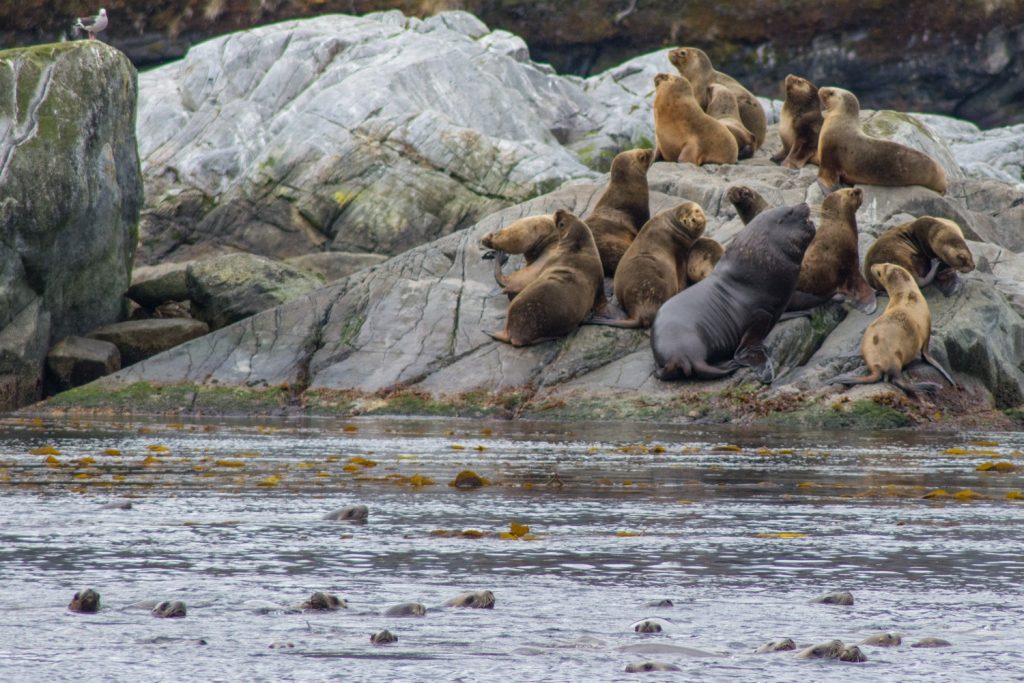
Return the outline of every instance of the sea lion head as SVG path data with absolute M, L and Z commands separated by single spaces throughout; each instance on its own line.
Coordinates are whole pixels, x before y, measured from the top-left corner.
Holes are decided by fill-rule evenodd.
M 670 89 L 679 96 L 690 97 L 694 97 L 694 90 L 692 85 L 688 79 L 684 77 L 676 75 L 664 73 L 660 73 L 655 75 L 654 79 L 656 91 L 662 88 Z
M 638 633 L 648 634 L 653 633 L 661 633 L 663 630 L 660 624 L 651 620 L 644 620 L 634 625 L 634 631 Z
M 481 238 L 481 245 L 487 249 L 495 249 L 503 252 L 515 254 L 528 254 L 542 251 L 548 245 L 557 241 L 558 234 L 553 216 L 549 214 L 523 217 L 494 231 L 488 233 Z
M 184 618 L 187 612 L 185 603 L 181 601 L 163 601 L 154 607 L 151 613 L 154 616 L 162 618 Z
M 792 74 L 788 74 L 785 79 L 785 99 L 793 103 L 813 103 L 817 106 L 819 94 L 818 88 L 810 81 L 801 77 Z
M 445 605 L 449 607 L 457 607 L 487 609 L 493 609 L 495 604 L 495 597 L 492 591 L 488 590 L 478 591 L 465 592 L 446 602 Z
M 816 229 L 810 218 L 810 209 L 806 202 L 791 206 L 785 206 L 767 210 L 758 215 L 754 220 L 763 217 L 774 220 L 777 224 L 773 232 L 784 232 L 788 239 L 779 240 L 778 243 L 788 257 L 795 259 L 797 263 L 802 263 L 803 255 L 816 233 Z
M 68 607 L 69 611 L 84 613 L 94 613 L 99 610 L 100 602 L 100 596 L 96 591 L 90 588 L 75 593 Z
M 653 158 L 653 150 L 647 149 L 634 149 L 617 154 L 613 159 L 610 172 L 610 178 L 612 183 L 629 183 L 635 178 L 645 176 Z
M 677 69 L 681 74 L 689 78 L 699 73 L 712 70 L 712 65 L 710 59 L 704 51 L 693 47 L 682 47 L 671 50 L 668 55 L 669 60 Z
M 646 661 L 627 664 L 623 672 L 632 673 L 655 672 L 660 671 L 680 671 L 681 669 L 676 665 L 664 662 L 654 661 Z
M 854 117 L 859 116 L 860 110 L 859 101 L 852 92 L 838 88 L 832 87 L 820 88 L 818 94 L 823 110 L 823 116 L 836 115 Z
M 960 226 L 955 222 L 947 219 L 927 217 L 932 219 L 935 224 L 931 229 L 932 234 L 931 247 L 935 254 L 945 263 L 961 273 L 969 273 L 975 269 L 973 255 L 965 241 Z
M 701 207 L 694 202 L 686 201 L 672 209 L 671 220 L 672 226 L 675 231 L 687 244 L 691 244 L 703 235 L 706 224 L 706 216 Z
M 863 202 L 863 191 L 859 188 L 854 187 L 834 191 L 825 197 L 822 203 L 822 208 L 823 212 L 833 212 L 839 214 L 847 213 L 854 214 L 859 209 Z
M 316 611 L 329 611 L 347 608 L 347 603 L 342 599 L 330 593 L 322 592 L 314 592 L 308 600 L 301 605 L 301 609 Z
M 866 657 L 859 647 L 855 646 L 848 646 L 843 648 L 838 657 L 839 660 L 845 662 L 853 662 L 858 663 L 867 661 Z
M 889 263 L 877 263 L 871 266 L 871 272 L 875 279 L 885 287 L 886 291 L 892 294 L 906 287 L 912 283 L 916 285 L 916 281 L 913 277 L 906 269 L 901 266 Z
M 797 656 L 798 658 L 819 659 L 836 659 L 841 655 L 845 647 L 841 640 L 831 640 L 811 646 L 801 651 Z

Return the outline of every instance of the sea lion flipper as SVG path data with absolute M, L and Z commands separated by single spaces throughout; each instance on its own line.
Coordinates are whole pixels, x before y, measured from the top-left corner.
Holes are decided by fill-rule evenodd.
M 864 384 L 869 384 L 879 382 L 882 378 L 882 374 L 880 370 L 874 370 L 867 375 L 860 376 L 851 374 L 838 376 L 828 381 L 828 384 L 841 384 L 845 385 Z
M 909 394 L 926 393 L 933 394 L 940 390 L 940 386 L 932 382 L 907 382 L 901 378 L 891 378 L 891 383 L 905 392 Z
M 955 387 L 956 384 L 951 375 L 934 356 L 932 356 L 927 347 L 922 350 L 921 354 L 924 361 L 939 371 L 947 381 L 949 381 L 950 385 Z
M 957 294 L 963 290 L 964 284 L 963 280 L 956 271 L 950 268 L 938 271 L 932 282 L 939 291 L 948 298 Z
M 507 343 L 511 343 L 511 339 L 506 329 L 499 332 L 492 332 L 485 330 L 480 330 L 485 334 L 495 340 L 501 342 Z
M 509 281 L 502 271 L 502 267 L 508 260 L 508 254 L 499 250 L 493 250 L 494 270 L 494 276 L 498 285 L 502 287 L 507 287 Z
M 770 357 L 763 343 L 773 327 L 775 320 L 767 311 L 762 310 L 752 314 L 750 323 L 741 339 L 733 358 L 737 364 L 754 369 L 760 381 L 765 384 L 770 384 L 774 378 L 774 368 Z
M 939 259 L 933 258 L 931 261 L 931 266 L 929 271 L 925 275 L 916 277 L 916 282 L 920 288 L 932 283 L 935 278 L 941 263 Z

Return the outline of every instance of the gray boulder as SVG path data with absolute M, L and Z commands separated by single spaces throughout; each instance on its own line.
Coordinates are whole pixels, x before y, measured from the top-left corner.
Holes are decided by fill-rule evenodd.
M 47 393 L 55 393 L 85 384 L 121 369 L 121 358 L 117 346 L 110 342 L 73 335 L 65 338 L 52 347 L 47 356 Z
M 209 327 L 201 321 L 184 318 L 133 320 L 104 326 L 90 332 L 87 336 L 92 339 L 108 342 L 116 346 L 120 354 L 122 366 L 129 366 L 150 357 L 208 333 Z
M 21 389 L 5 391 L 0 410 L 7 410 L 39 397 L 27 388 L 41 386 L 45 353 L 52 340 L 79 333 L 119 318 L 129 281 L 137 234 L 137 223 L 142 201 L 142 182 L 135 139 L 136 71 L 121 52 L 98 41 L 79 41 L 0 52 L 0 189 L 0 231 L 4 236 L 0 253 L 0 356 L 11 359 L 1 372 L 13 372 L 12 364 L 21 367 L 17 379 L 4 380 Z M 27 329 L 42 338 L 25 340 Z
M 182 301 L 189 298 L 187 277 L 188 261 L 179 263 L 165 263 L 153 266 L 144 266 L 133 269 L 131 285 L 127 292 L 127 296 L 142 306 L 152 308 L 169 301 Z
M 383 263 L 389 257 L 376 254 L 341 252 L 330 251 L 303 255 L 289 258 L 285 262 L 320 277 L 325 282 L 331 282 L 348 276 L 362 269 Z
M 207 323 L 211 329 L 217 329 L 289 301 L 321 286 L 321 280 L 295 267 L 263 257 L 244 253 L 237 253 L 189 263 L 187 270 L 188 298 L 192 301 L 192 315 Z

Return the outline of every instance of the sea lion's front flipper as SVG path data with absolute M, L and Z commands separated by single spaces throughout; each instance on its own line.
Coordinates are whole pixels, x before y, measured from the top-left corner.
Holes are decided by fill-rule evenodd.
M 923 287 L 931 284 L 935 277 L 941 262 L 937 259 L 932 259 L 931 267 L 928 273 L 923 276 L 918 276 L 916 279 L 919 287 Z
M 502 271 L 502 267 L 508 260 L 508 254 L 499 250 L 493 250 L 494 270 L 494 276 L 497 284 L 503 288 L 507 286 L 509 281 Z
M 964 281 L 959 275 L 957 271 L 951 268 L 948 268 L 938 271 L 933 280 L 933 283 L 937 289 L 947 297 L 955 295 L 962 291 L 964 286 Z
M 837 292 L 864 314 L 869 315 L 873 314 L 877 308 L 877 298 L 875 292 L 857 268 L 846 282 L 838 288 Z
M 773 317 L 766 311 L 758 311 L 752 317 L 751 322 L 739 343 L 733 359 L 738 365 L 750 367 L 755 371 L 760 381 L 765 384 L 769 384 L 773 381 L 775 374 L 773 364 L 763 343 L 773 327 Z

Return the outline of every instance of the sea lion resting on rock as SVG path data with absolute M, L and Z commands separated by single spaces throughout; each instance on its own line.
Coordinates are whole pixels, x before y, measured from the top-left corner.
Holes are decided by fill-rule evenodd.
M 498 253 L 493 255 L 495 260 L 494 275 L 497 283 L 511 300 L 539 276 L 548 261 L 555 252 L 559 235 L 553 216 L 545 214 L 521 218 L 497 230 L 484 235 L 481 239 L 481 245 Z M 503 274 L 502 267 L 507 260 L 506 254 L 524 254 L 526 265 L 508 276 Z
M 509 306 L 505 327 L 501 332 L 485 332 L 496 340 L 519 346 L 529 345 L 563 336 L 573 331 L 593 309 L 602 314 L 607 303 L 604 292 L 601 260 L 590 229 L 574 215 L 564 210 L 558 210 L 554 217 L 560 235 L 556 251 L 546 263 L 540 275 L 512 300 Z
M 735 138 L 726 126 L 703 111 L 694 96 L 694 90 L 685 78 L 659 72 L 655 77 L 655 96 L 653 110 L 656 144 L 655 160 L 664 159 L 669 161 L 688 162 L 698 166 L 706 163 L 735 164 L 738 158 L 738 147 Z
M 860 108 L 858 100 L 853 93 L 839 88 L 828 87 L 819 89 L 819 98 L 822 104 L 824 120 L 820 131 L 818 149 L 819 165 L 818 182 L 826 193 L 836 189 L 840 183 L 891 186 L 921 185 L 941 194 L 946 192 L 947 184 L 944 169 L 927 154 L 898 143 L 869 136 L 863 133 L 859 118 Z
M 100 595 L 94 590 L 90 588 L 75 593 L 67 608 L 72 612 L 87 613 L 97 613 L 100 607 Z
M 754 136 L 756 142 L 755 151 L 763 145 L 766 133 L 767 119 L 764 109 L 753 94 L 733 78 L 724 73 L 715 70 L 707 54 L 698 48 L 685 47 L 673 49 L 669 52 L 668 59 L 677 69 L 681 75 L 690 81 L 701 107 L 706 110 L 709 102 L 709 86 L 715 83 L 726 86 L 736 95 L 741 122 Z
M 690 248 L 704 230 L 706 217 L 700 206 L 692 202 L 683 202 L 675 207 L 660 212 L 645 224 L 623 257 L 615 274 L 614 283 L 615 296 L 630 318 L 626 320 L 614 320 L 606 318 L 592 318 L 590 322 L 620 327 L 650 327 L 659 307 L 667 300 L 686 286 L 688 254 Z
M 965 241 L 959 225 L 950 220 L 928 216 L 922 216 L 910 222 L 893 227 L 881 235 L 867 251 L 864 268 L 868 284 L 877 289 L 882 289 L 882 284 L 871 273 L 871 267 L 878 263 L 890 263 L 901 266 L 911 273 L 920 288 L 933 282 L 947 297 L 959 292 L 964 285 L 956 272 L 967 273 L 974 270 L 975 265 L 972 253 Z
M 605 276 L 613 277 L 621 259 L 641 228 L 650 218 L 647 172 L 652 160 L 653 152 L 648 149 L 636 149 L 619 153 L 613 160 L 608 184 L 593 211 L 582 220 L 589 227 L 600 256 Z
M 929 308 L 912 275 L 901 266 L 885 263 L 872 265 L 871 271 L 875 278 L 883 284 L 889 296 L 889 303 L 881 317 L 873 321 L 864 332 L 861 344 L 861 352 L 870 371 L 867 376 L 844 375 L 830 381 L 847 385 L 873 383 L 888 377 L 893 384 L 908 393 L 937 391 L 940 386 L 931 382 L 908 383 L 902 379 L 902 369 L 920 354 L 924 360 L 937 369 L 955 387 L 954 381 L 946 370 L 929 354 L 928 347 L 931 330 L 931 322 Z
M 722 123 L 732 134 L 736 140 L 738 148 L 738 159 L 749 159 L 758 145 L 754 136 L 743 124 L 740 118 L 739 108 L 735 94 L 724 85 L 713 84 L 708 88 L 709 98 L 706 113 Z
M 820 131 L 823 123 L 818 88 L 809 80 L 790 74 L 785 78 L 785 99 L 780 113 L 779 132 L 782 143 L 782 150 L 770 158 L 786 168 L 798 169 L 803 168 L 807 163 L 818 164 L 818 148 Z
M 803 256 L 815 233 L 807 204 L 768 210 L 759 215 L 737 235 L 709 277 L 677 294 L 661 307 L 652 326 L 651 342 L 659 379 L 670 380 L 692 377 L 711 379 L 727 376 L 742 366 L 753 366 L 762 382 L 770 383 L 774 377 L 774 369 L 763 342 L 785 308 L 795 288 Z

